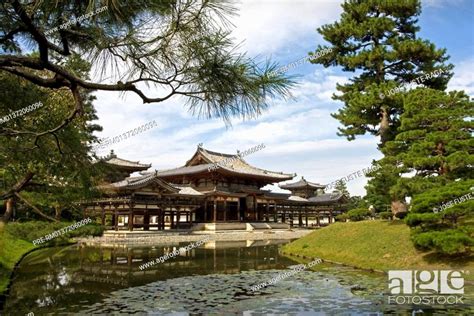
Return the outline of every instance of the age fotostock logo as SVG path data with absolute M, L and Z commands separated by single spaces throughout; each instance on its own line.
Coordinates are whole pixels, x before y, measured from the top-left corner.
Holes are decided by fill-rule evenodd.
M 388 274 L 388 286 L 390 294 L 388 301 L 389 303 L 404 304 L 421 304 L 425 305 L 444 304 L 452 304 L 463 303 L 464 285 L 464 278 L 461 271 L 447 270 L 420 271 L 414 270 L 391 270 Z

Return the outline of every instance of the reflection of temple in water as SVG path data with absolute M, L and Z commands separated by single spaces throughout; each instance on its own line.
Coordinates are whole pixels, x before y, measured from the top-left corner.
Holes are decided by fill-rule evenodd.
M 215 241 L 207 242 L 203 248 L 196 248 L 189 251 L 180 251 L 179 255 L 162 263 L 158 263 L 143 270 L 138 269 L 140 265 L 156 259 L 188 245 L 190 243 L 182 243 L 178 245 L 154 247 L 134 247 L 94 248 L 94 257 L 96 261 L 92 262 L 88 260 L 90 249 L 84 247 L 80 248 L 81 257 L 79 273 L 96 278 L 83 278 L 83 281 L 95 283 L 125 284 L 129 286 L 135 286 L 145 284 L 153 281 L 188 275 L 216 273 L 238 273 L 245 270 L 260 270 L 284 268 L 291 262 L 285 258 L 279 258 L 278 245 L 288 241 L 280 240 L 270 240 L 268 241 Z
M 23 306 L 24 301 L 34 301 L 43 313 L 52 313 L 65 306 L 70 306 L 69 300 L 95 301 L 99 297 L 105 297 L 116 290 L 148 284 L 153 282 L 195 275 L 220 274 L 232 274 L 250 270 L 283 269 L 295 263 L 290 259 L 279 256 L 279 245 L 288 240 L 272 240 L 270 241 L 211 241 L 199 248 L 192 249 L 187 252 L 182 251 L 178 256 L 169 259 L 163 263 L 157 263 L 144 270 L 140 270 L 139 266 L 182 247 L 187 246 L 190 242 L 181 243 L 170 246 L 120 247 L 94 247 L 74 245 L 69 247 L 47 249 L 30 255 L 24 259 L 19 267 L 6 304 L 6 309 L 29 312 L 32 308 Z M 67 312 L 80 312 L 75 310 L 68 308 Z

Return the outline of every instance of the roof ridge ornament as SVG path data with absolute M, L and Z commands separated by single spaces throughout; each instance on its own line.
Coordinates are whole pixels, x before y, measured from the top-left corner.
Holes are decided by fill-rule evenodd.
M 199 148 L 203 148 L 203 143 L 202 142 L 198 144 L 197 147 Z

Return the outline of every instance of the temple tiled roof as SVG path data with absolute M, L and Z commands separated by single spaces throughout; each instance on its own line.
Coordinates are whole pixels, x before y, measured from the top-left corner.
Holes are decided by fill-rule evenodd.
M 134 177 L 130 177 L 118 182 L 100 186 L 97 188 L 102 189 L 113 189 L 118 190 L 135 189 L 147 186 L 149 184 L 155 182 L 166 189 L 173 193 L 181 195 L 192 195 L 201 196 L 205 195 L 189 186 L 178 185 L 172 184 L 167 182 L 163 180 L 155 173 L 150 173 L 143 175 Z
M 160 179 L 154 174 L 147 174 L 143 175 L 134 177 L 129 177 L 121 181 L 99 186 L 98 189 L 114 189 L 118 190 L 135 189 L 145 186 L 153 182 L 155 182 L 172 192 L 178 193 L 181 190 Z
M 289 197 L 288 200 L 302 202 L 308 202 L 308 199 L 306 199 L 302 197 L 292 195 L 292 196 Z
M 120 158 L 119 159 L 115 153 L 114 155 L 113 149 L 110 154 L 98 161 L 101 161 L 107 164 L 116 166 L 120 167 L 124 167 L 128 169 L 133 169 L 139 171 L 145 170 L 151 167 L 151 164 L 143 164 L 138 161 L 132 161 Z
M 277 181 L 291 180 L 296 174 L 289 174 L 281 172 L 276 172 L 255 167 L 249 164 L 243 159 L 236 154 L 235 155 L 216 152 L 204 149 L 202 146 L 198 146 L 197 151 L 184 167 L 169 170 L 159 171 L 159 174 L 166 175 L 174 175 L 200 172 L 218 164 L 217 167 L 229 172 L 242 175 L 247 175 L 272 179 Z
M 209 169 L 207 168 L 213 165 L 211 164 L 202 164 L 204 165 L 187 166 L 170 169 L 164 170 L 158 170 L 157 173 L 158 175 L 163 177 L 170 176 L 189 174 L 200 173 Z M 147 173 L 142 173 L 145 174 Z
M 333 203 L 343 201 L 347 199 L 342 193 L 338 192 L 336 193 L 326 193 L 315 196 L 308 199 L 309 202 L 322 203 L 320 204 L 329 203 Z
M 192 195 L 203 196 L 204 194 L 192 188 L 193 187 L 184 186 L 172 185 L 175 187 L 179 189 L 180 190 L 179 193 L 181 195 Z
M 313 183 L 306 180 L 305 180 L 303 176 L 299 181 L 292 183 L 290 183 L 279 185 L 280 188 L 285 189 L 290 189 L 288 190 L 295 189 L 300 189 L 307 188 L 322 189 L 326 186 L 318 183 Z

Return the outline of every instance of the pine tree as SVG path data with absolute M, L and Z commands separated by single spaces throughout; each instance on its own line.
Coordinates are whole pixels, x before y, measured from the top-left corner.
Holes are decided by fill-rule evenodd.
M 411 208 L 406 222 L 415 229 L 413 238 L 417 246 L 447 254 L 469 253 L 474 241 L 471 222 L 474 217 L 474 203 L 470 191 L 474 184 L 474 139 L 472 135 L 474 128 L 474 102 L 463 92 L 446 92 L 425 88 L 419 88 L 408 93 L 404 99 L 404 109 L 398 134 L 393 141 L 387 142 L 384 150 L 389 156 L 383 160 L 397 161 L 397 172 L 403 175 L 391 189 L 390 194 L 400 197 L 411 197 Z
M 454 66 L 443 64 L 448 58 L 445 54 L 445 49 L 436 49 L 433 43 L 415 37 L 418 30 L 417 17 L 421 12 L 421 5 L 419 0 L 388 1 L 370 0 L 350 0 L 342 4 L 343 10 L 340 21 L 323 26 L 317 30 L 332 46 L 331 52 L 311 61 L 326 66 L 341 66 L 344 71 L 354 72 L 358 70 L 358 75 L 352 78 L 350 83 L 337 86 L 337 90 L 342 94 L 334 95 L 334 99 L 344 102 L 344 107 L 333 115 L 345 126 L 340 129 L 340 135 L 352 140 L 358 135 L 368 134 L 381 136 L 381 146 L 394 137 L 399 123 L 398 117 L 404 111 L 400 97 L 381 97 L 389 94 L 391 89 L 410 83 L 419 77 L 435 71 L 442 71 L 441 75 L 423 81 L 425 86 L 443 90 L 452 74 L 448 71 Z M 316 51 L 330 48 L 319 45 Z
M 350 194 L 348 190 L 347 189 L 346 183 L 342 180 L 337 180 L 335 184 L 335 190 L 336 190 L 343 194 L 347 197 L 349 198 L 350 196 Z
M 344 107 L 332 115 L 344 125 L 339 130 L 339 136 L 344 136 L 349 140 L 354 140 L 357 135 L 369 134 L 380 137 L 379 147 L 382 151 L 386 142 L 393 139 L 400 124 L 399 118 L 403 111 L 403 89 L 399 92 L 391 94 L 391 91 L 404 87 L 421 77 L 425 86 L 437 89 L 444 90 L 452 74 L 450 70 L 454 67 L 450 64 L 445 64 L 448 58 L 445 53 L 445 49 L 438 49 L 431 42 L 417 38 L 416 34 L 419 30 L 417 17 L 421 14 L 421 3 L 417 0 L 390 1 L 370 0 L 349 0 L 342 5 L 343 12 L 339 21 L 326 25 L 317 30 L 331 46 L 331 53 L 313 59 L 312 62 L 328 67 L 341 66 L 344 71 L 357 72 L 351 79 L 350 83 L 342 85 L 338 84 L 337 89 L 340 93 L 333 96 L 334 100 L 343 101 Z M 397 174 L 388 175 L 388 170 L 393 168 L 389 165 L 385 165 L 378 171 L 373 173 L 373 183 L 369 183 L 368 196 L 379 208 L 386 204 L 391 204 L 394 212 L 405 211 L 405 202 L 388 194 L 390 187 L 395 184 Z M 424 79 L 426 75 L 439 71 L 440 75 Z M 316 51 L 320 51 L 328 47 L 319 45 Z M 309 54 L 315 57 L 315 52 Z
M 72 206 L 73 202 L 93 194 L 92 189 L 95 185 L 92 181 L 99 173 L 91 161 L 89 144 L 94 141 L 93 131 L 101 130 L 101 127 L 90 122 L 97 119 L 92 103 L 96 98 L 87 92 L 81 92 L 84 113 L 80 117 L 60 129 L 54 129 L 69 119 L 69 109 L 74 106 L 74 99 L 69 90 L 63 89 L 57 91 L 41 88 L 26 80 L 4 72 L 0 72 L 0 118 L 8 118 L 0 127 L 6 133 L 0 136 L 0 170 L 3 175 L 3 186 L 0 190 L 0 200 L 4 201 L 5 214 L 0 221 L 8 222 L 16 205 L 25 209 L 31 210 L 39 216 L 51 220 L 60 220 L 61 210 Z M 87 80 L 90 65 L 74 54 L 63 66 Z M 41 101 L 42 106 L 28 113 L 13 117 L 11 114 L 28 106 Z M 49 131 L 44 137 L 37 137 L 34 130 Z M 16 135 L 16 130 L 24 130 L 32 132 Z M 18 216 L 23 216 L 22 212 L 17 212 Z

